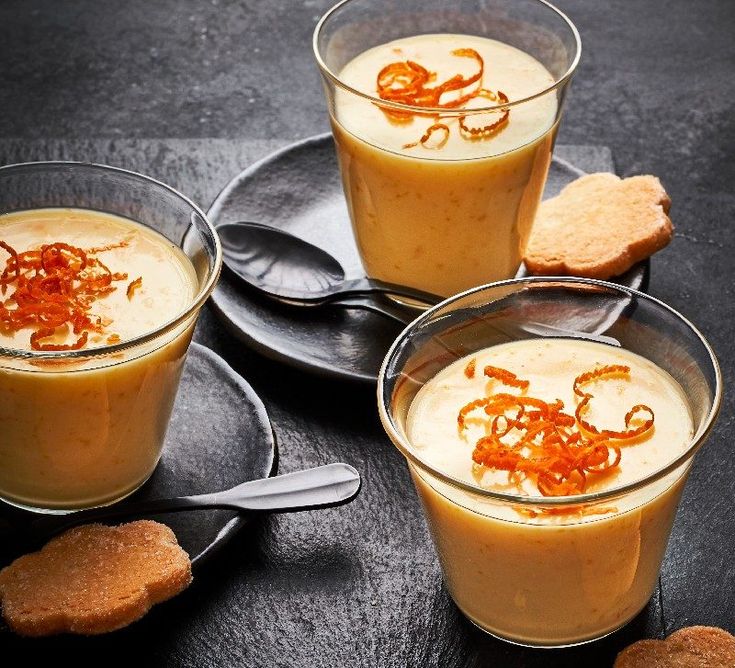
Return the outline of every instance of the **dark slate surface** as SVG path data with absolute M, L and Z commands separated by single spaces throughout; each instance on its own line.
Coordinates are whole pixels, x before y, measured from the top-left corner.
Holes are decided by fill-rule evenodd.
M 372 389 L 321 380 L 264 360 L 235 342 L 205 310 L 196 339 L 216 350 L 255 387 L 271 414 L 282 449 L 282 472 L 343 458 L 365 474 L 364 492 L 351 506 L 317 513 L 274 517 L 240 534 L 198 577 L 192 589 L 129 629 L 101 639 L 0 640 L 0 652 L 22 649 L 26 660 L 72 654 L 77 662 L 123 659 L 164 666 L 610 666 L 618 648 L 639 637 L 657 637 L 689 623 L 716 624 L 735 632 L 733 482 L 733 396 L 728 390 L 719 423 L 693 468 L 664 565 L 661 589 L 641 616 L 619 634 L 588 647 L 557 652 L 521 650 L 486 637 L 462 620 L 447 596 L 404 465 L 383 434 L 375 415 Z M 328 128 L 318 78 L 310 56 L 310 30 L 330 0 L 161 0 L 101 1 L 7 0 L 0 4 L 0 133 L 0 162 L 70 154 L 157 172 L 205 205 L 236 171 L 272 148 Z M 655 172 L 673 195 L 677 237 L 654 261 L 650 292 L 691 317 L 708 336 L 722 359 L 726 388 L 733 386 L 733 292 L 735 145 L 735 41 L 735 4 L 729 0 L 651 0 L 647 2 L 559 0 L 559 5 L 577 22 L 584 41 L 583 61 L 573 86 L 559 142 L 611 146 L 619 174 Z M 195 142 L 130 142 L 145 137 L 201 138 Z

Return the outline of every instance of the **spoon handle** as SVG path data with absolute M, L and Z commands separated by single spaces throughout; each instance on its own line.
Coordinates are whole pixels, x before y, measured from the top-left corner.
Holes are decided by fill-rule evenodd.
M 445 299 L 440 296 L 417 289 L 402 285 L 386 282 L 377 279 L 366 277 L 345 281 L 340 287 L 340 293 L 345 295 L 355 293 L 379 293 L 388 294 L 410 299 L 423 304 L 423 307 L 432 306 Z
M 341 462 L 284 475 L 246 482 L 229 490 L 208 494 L 124 503 L 74 512 L 63 516 L 56 515 L 43 517 L 32 522 L 24 533 L 30 541 L 40 541 L 67 529 L 81 524 L 162 513 L 201 509 L 229 509 L 243 511 L 287 512 L 337 506 L 351 501 L 359 491 L 361 484 L 360 474 L 352 467 Z
M 384 295 L 378 294 L 347 297 L 332 301 L 331 304 L 351 308 L 370 311 L 384 316 L 398 323 L 404 327 L 420 315 L 420 311 L 415 310 L 409 306 L 405 306 L 395 301 Z
M 358 471 L 351 466 L 343 463 L 335 463 L 323 466 L 274 477 L 246 482 L 225 492 L 208 495 L 207 503 L 223 507 L 254 511 L 281 512 L 291 512 L 338 506 L 349 502 L 357 495 L 361 486 L 361 479 Z

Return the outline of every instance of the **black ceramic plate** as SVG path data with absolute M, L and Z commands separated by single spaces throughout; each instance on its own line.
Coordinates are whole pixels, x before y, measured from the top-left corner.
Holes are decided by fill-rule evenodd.
M 267 356 L 306 370 L 328 376 L 374 382 L 384 355 L 401 329 L 400 325 L 379 315 L 340 307 L 307 308 L 281 305 L 248 289 L 225 268 L 219 284 L 212 297 L 212 304 L 227 329 L 245 343 Z M 207 213 L 214 225 L 243 220 L 279 227 L 327 250 L 337 258 L 345 269 L 348 278 L 364 275 L 352 234 L 342 188 L 331 134 L 323 134 L 289 145 L 254 164 L 235 177 L 217 197 Z M 569 163 L 555 157 L 552 162 L 545 192 L 546 197 L 556 195 L 562 187 L 584 173 Z M 645 289 L 649 263 L 643 263 L 621 278 L 620 282 L 632 287 Z
M 275 474 L 276 464 L 276 445 L 273 429 L 262 402 L 246 381 L 230 368 L 224 360 L 204 346 L 193 343 L 190 347 L 161 460 L 152 477 L 131 499 L 139 500 L 205 493 L 230 488 L 242 482 Z M 247 517 L 231 511 L 206 510 L 166 514 L 155 517 L 174 529 L 179 542 L 198 567 L 247 522 Z M 38 517 L 30 513 L 22 513 L 3 504 L 0 508 L 0 521 L 4 518 L 17 522 Z M 5 561 L 13 556 L 12 549 L 6 550 Z

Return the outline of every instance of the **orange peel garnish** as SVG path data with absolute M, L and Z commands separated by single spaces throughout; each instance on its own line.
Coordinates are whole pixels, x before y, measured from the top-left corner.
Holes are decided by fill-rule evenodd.
M 436 80 L 436 74 L 412 60 L 399 61 L 390 63 L 381 69 L 377 76 L 376 83 L 377 92 L 380 99 L 413 107 L 451 110 L 460 108 L 474 98 L 481 97 L 504 104 L 510 103 L 508 97 L 501 91 L 495 92 L 482 86 L 485 66 L 483 58 L 477 51 L 471 48 L 460 48 L 450 52 L 454 56 L 474 59 L 479 65 L 477 72 L 468 77 L 458 74 L 451 77 L 442 83 L 432 86 L 426 85 Z M 497 121 L 481 127 L 469 127 L 466 122 L 467 114 L 458 115 L 461 136 L 473 140 L 490 138 L 496 135 L 509 123 L 510 108 L 500 110 L 501 115 Z M 440 149 L 445 145 L 450 135 L 449 127 L 444 123 L 438 122 L 440 117 L 435 115 L 435 121 L 418 141 L 405 144 L 402 148 L 407 149 L 422 145 L 428 148 Z M 381 107 L 382 111 L 392 120 L 398 122 L 409 122 L 416 115 L 433 115 L 433 114 Z M 426 143 L 435 131 L 440 130 L 445 133 L 443 139 L 435 146 L 427 147 Z M 442 99 L 446 94 L 464 90 L 476 84 L 475 88 L 450 99 Z
M 131 300 L 136 290 L 142 286 L 142 277 L 139 277 L 129 283 L 127 287 L 126 293 L 127 299 Z
M 519 380 L 516 375 L 511 372 L 501 368 L 488 365 L 483 370 L 484 375 L 491 379 L 496 379 L 504 384 L 512 387 L 516 387 L 522 390 L 526 390 L 529 385 L 529 381 Z
M 624 416 L 625 431 L 600 429 L 581 418 L 594 395 L 581 389 L 583 385 L 615 375 L 629 376 L 631 368 L 621 365 L 606 365 L 578 375 L 573 384 L 574 393 L 580 399 L 574 416 L 563 412 L 564 402 L 558 399 L 550 403 L 535 397 L 501 392 L 473 400 L 459 410 L 457 419 L 460 435 L 465 430 L 468 416 L 481 408 L 488 417 L 486 435 L 477 440 L 472 455 L 474 464 L 498 471 L 508 471 L 509 481 L 519 487 L 524 478 L 532 478 L 542 496 L 564 496 L 584 493 L 590 476 L 599 475 L 619 466 L 622 456 L 620 444 L 648 433 L 653 428 L 654 415 L 650 407 L 640 403 L 634 406 Z M 484 375 L 526 393 L 531 383 L 500 367 L 485 366 Z M 634 419 L 643 420 L 639 426 L 630 426 Z
M 467 115 L 462 115 L 458 117 L 458 121 L 461 133 L 468 136 L 472 139 L 480 139 L 489 138 L 497 134 L 508 124 L 510 113 L 510 109 L 506 108 L 501 111 L 501 115 L 497 121 L 480 127 L 471 127 L 466 124 Z M 507 103 L 510 101 L 504 93 L 498 91 L 497 95 L 493 93 L 493 98 L 502 103 Z M 491 93 L 493 91 L 486 91 Z
M 61 242 L 43 245 L 39 248 L 20 253 L 0 239 L 0 247 L 10 255 L 0 276 L 0 291 L 4 297 L 10 286 L 14 286 L 14 292 L 0 302 L 0 329 L 15 332 L 28 327 L 35 329 L 30 336 L 30 349 L 44 351 L 78 350 L 86 345 L 90 332 L 102 333 L 104 326 L 102 319 L 90 313 L 91 303 L 115 290 L 114 282 L 128 279 L 125 273 L 114 273 L 100 260 L 93 256 L 95 252 L 119 246 L 117 244 L 99 249 L 84 249 Z M 68 344 L 43 343 L 43 339 L 53 336 L 62 325 L 78 336 L 75 342 Z
M 416 142 L 404 144 L 402 148 L 406 149 L 415 147 L 420 144 L 425 146 L 427 148 L 439 149 L 443 147 L 448 140 L 450 133 L 449 127 L 445 124 L 441 123 L 435 123 L 429 127 L 422 137 Z M 443 131 L 444 135 L 435 146 L 430 147 L 425 144 L 430 138 L 434 132 L 439 130 Z

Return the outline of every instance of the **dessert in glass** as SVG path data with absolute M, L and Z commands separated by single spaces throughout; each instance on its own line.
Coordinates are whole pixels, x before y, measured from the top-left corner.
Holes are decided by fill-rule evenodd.
M 615 631 L 639 613 L 653 593 L 678 504 L 693 457 L 713 426 L 721 402 L 721 373 L 712 349 L 693 325 L 665 304 L 634 290 L 595 280 L 542 278 L 505 281 L 465 292 L 440 304 L 409 325 L 385 358 L 378 383 L 379 415 L 390 438 L 406 458 L 441 563 L 448 590 L 463 614 L 480 628 L 500 638 L 529 646 L 566 646 L 594 640 Z
M 221 250 L 216 233 L 204 214 L 190 201 L 170 187 L 142 175 L 106 166 L 50 161 L 0 167 L 0 500 L 34 511 L 60 512 L 112 503 L 132 493 L 148 479 L 159 460 L 184 361 L 198 313 L 215 284 L 221 267 Z
M 314 33 L 314 51 L 322 73 L 344 189 L 356 242 L 366 273 L 374 278 L 444 296 L 478 285 L 516 275 L 544 187 L 566 90 L 579 59 L 580 43 L 576 28 L 563 14 L 542 0 L 462 0 L 449 7 L 441 0 L 393 2 L 386 0 L 344 0 L 323 16 Z

